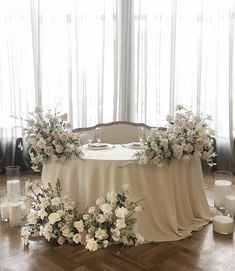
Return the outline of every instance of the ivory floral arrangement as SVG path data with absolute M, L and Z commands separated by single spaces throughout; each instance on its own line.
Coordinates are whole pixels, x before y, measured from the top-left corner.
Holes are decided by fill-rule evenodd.
M 151 133 L 144 145 L 144 149 L 135 153 L 135 159 L 138 163 L 143 164 L 151 163 L 155 164 L 159 167 L 162 167 L 165 160 L 169 162 L 173 159 L 182 159 L 187 163 L 195 157 L 206 161 L 211 167 L 213 164 L 213 159 L 216 155 L 213 146 L 213 139 L 214 131 L 210 128 L 208 123 L 212 118 L 209 116 L 202 118 L 194 114 L 179 104 L 176 108 L 176 112 L 174 117 L 170 116 L 167 117 L 168 127 L 166 130 L 158 129 L 152 129 Z
M 64 161 L 68 159 L 81 158 L 83 154 L 79 147 L 80 145 L 80 137 L 78 133 L 73 133 L 70 131 L 72 126 L 67 120 L 68 118 L 67 114 L 61 114 L 58 112 L 53 113 L 49 110 L 48 112 L 44 113 L 42 109 L 36 106 L 34 112 L 30 113 L 31 117 L 26 120 L 28 127 L 23 129 L 26 142 L 30 147 L 29 153 L 32 165 L 32 169 L 37 172 L 42 166 L 42 165 L 50 160 L 55 160 Z
M 75 202 L 61 195 L 62 189 L 58 180 L 54 189 L 50 184 L 44 185 L 41 181 L 33 182 L 27 184 L 24 202 L 32 209 L 27 217 L 27 223 L 22 229 L 22 235 L 25 244 L 28 244 L 28 238 L 35 236 L 43 236 L 49 241 L 54 241 L 61 245 L 68 243 L 81 244 L 91 251 L 95 251 L 113 244 L 138 245 L 144 243 L 144 238 L 138 233 L 134 233 L 134 227 L 137 222 L 133 215 L 137 212 L 141 211 L 142 207 L 136 202 L 129 202 L 127 196 L 131 189 L 130 185 L 126 184 L 122 185 L 122 190 L 120 194 L 115 191 L 107 193 L 105 197 L 98 198 L 95 206 L 90 207 L 83 213 L 79 212 L 75 206 Z

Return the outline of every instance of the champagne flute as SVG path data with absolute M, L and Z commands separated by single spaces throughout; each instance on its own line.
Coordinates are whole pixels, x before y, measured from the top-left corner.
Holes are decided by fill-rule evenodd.
M 94 132 L 95 131 L 91 130 L 86 132 L 86 136 L 88 143 L 89 150 L 91 148 L 91 144 L 94 139 Z
M 139 137 L 140 146 L 142 149 L 144 137 L 144 127 L 138 127 L 138 131 Z
M 99 147 L 99 146 L 101 139 L 101 127 L 97 127 L 95 130 L 96 138 L 96 140 L 98 144 L 98 149 Z

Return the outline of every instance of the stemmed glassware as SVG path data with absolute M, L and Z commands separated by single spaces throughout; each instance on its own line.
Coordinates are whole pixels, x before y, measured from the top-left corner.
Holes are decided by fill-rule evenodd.
M 86 132 L 86 136 L 88 143 L 88 148 L 90 149 L 92 141 L 94 140 L 94 130 L 91 130 Z
M 144 133 L 144 127 L 138 127 L 138 132 L 140 144 L 141 149 L 143 147 Z
M 98 149 L 99 147 L 99 146 L 101 139 L 101 127 L 97 127 L 95 130 L 96 140 L 98 144 Z

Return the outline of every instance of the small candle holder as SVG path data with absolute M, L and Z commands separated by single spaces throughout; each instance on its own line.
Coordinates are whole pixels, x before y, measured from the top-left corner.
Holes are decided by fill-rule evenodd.
M 214 217 L 213 224 L 213 231 L 217 233 L 224 234 L 232 234 L 234 230 L 234 217 L 229 215 L 219 215 Z
M 1 222 L 8 222 L 9 220 L 9 216 L 8 203 L 6 190 L 2 190 L 0 193 L 0 210 Z

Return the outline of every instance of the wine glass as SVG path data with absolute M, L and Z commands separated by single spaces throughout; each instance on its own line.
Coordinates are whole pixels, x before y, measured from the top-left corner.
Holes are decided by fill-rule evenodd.
M 140 146 L 142 149 L 144 137 L 144 127 L 138 127 L 138 131 L 139 137 Z
M 87 131 L 86 134 L 86 138 L 88 142 L 88 145 L 89 149 L 90 149 L 92 141 L 94 140 L 94 130 L 89 130 L 91 131 Z
M 98 144 L 98 149 L 99 147 L 99 146 L 101 139 L 101 127 L 97 127 L 95 130 L 96 140 Z

